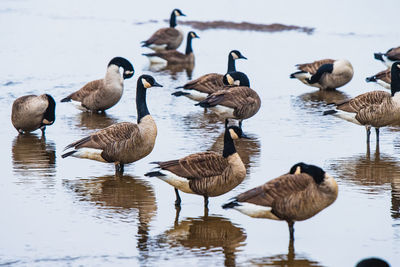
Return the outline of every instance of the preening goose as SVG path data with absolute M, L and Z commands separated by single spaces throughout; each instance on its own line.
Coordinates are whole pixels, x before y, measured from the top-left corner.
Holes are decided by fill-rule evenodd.
M 211 73 L 202 76 L 194 80 L 190 81 L 183 86 L 177 87 L 176 89 L 184 88 L 185 90 L 172 93 L 172 95 L 177 96 L 185 96 L 193 100 L 197 101 L 201 101 L 205 99 L 208 95 L 217 91 L 224 88 L 223 78 L 223 74 Z M 231 50 L 228 55 L 228 66 L 227 73 L 234 72 L 236 71 L 235 60 L 240 59 L 248 59 L 242 55 L 238 50 Z
M 383 91 L 376 91 L 368 92 L 342 103 L 336 104 L 336 110 L 329 110 L 324 112 L 323 115 L 333 115 L 356 124 L 365 126 L 367 134 L 367 143 L 369 143 L 370 137 L 370 128 L 375 126 L 377 142 L 379 142 L 379 128 L 385 126 L 395 123 L 400 121 L 400 94 L 397 93 L 400 91 L 400 62 L 398 61 L 393 64 L 391 68 L 391 93 Z
M 44 134 L 46 126 L 54 124 L 55 118 L 55 108 L 56 104 L 52 96 L 48 94 L 43 94 L 38 96 L 34 95 L 28 95 L 17 98 L 13 103 L 12 108 L 11 120 L 13 125 L 19 133 L 31 132 L 41 128 L 42 134 Z
M 390 89 L 391 83 L 391 69 L 389 68 L 374 75 L 366 78 L 366 82 L 374 82 L 378 84 L 387 89 Z
M 208 197 L 213 197 L 221 195 L 233 189 L 243 181 L 246 175 L 246 169 L 239 155 L 236 151 L 233 140 L 243 137 L 241 129 L 236 126 L 228 126 L 227 120 L 225 124 L 224 146 L 222 156 L 214 152 L 204 152 L 189 155 L 180 159 L 161 162 L 154 162 L 159 169 L 145 174 L 145 176 L 152 177 L 156 177 L 175 187 L 176 199 L 175 205 L 180 206 L 181 200 L 178 190 L 188 193 L 200 195 L 204 196 L 204 205 L 206 209 L 208 205 Z
M 332 90 L 340 87 L 348 83 L 352 79 L 353 75 L 353 68 L 351 64 L 348 60 L 344 59 L 340 60 L 325 59 L 314 62 L 296 65 L 299 71 L 295 72 L 290 75 L 290 78 L 297 78 L 306 85 L 316 87 L 322 90 Z
M 178 48 L 182 42 L 183 38 L 183 32 L 175 27 L 177 26 L 176 17 L 181 16 L 185 16 L 180 9 L 174 9 L 171 14 L 170 19 L 170 27 L 158 29 L 148 40 L 142 42 L 142 47 L 147 47 L 152 49 L 156 51 L 169 50 L 173 50 Z
M 71 100 L 77 102 L 79 108 L 86 111 L 103 112 L 116 104 L 122 96 L 124 87 L 124 80 L 132 77 L 134 73 L 134 69 L 131 63 L 123 57 L 115 57 L 109 62 L 106 74 L 103 79 L 95 80 L 88 83 L 79 90 L 71 94 L 67 97 L 61 100 L 61 102 L 70 102 Z M 121 77 L 119 70 L 120 67 L 124 68 L 123 77 Z
M 148 57 L 151 63 L 154 64 L 159 64 L 157 63 L 166 64 L 164 63 L 171 64 L 194 64 L 195 59 L 192 47 L 192 39 L 195 38 L 199 38 L 199 37 L 195 32 L 191 31 L 190 31 L 187 36 L 187 41 L 186 50 L 185 54 L 182 54 L 182 53 L 175 50 L 169 50 L 161 51 L 153 53 L 149 53 L 143 54 L 144 56 Z
M 224 75 L 224 84 L 235 85 L 236 81 L 240 80 L 240 86 L 233 86 L 226 90 L 220 90 L 211 94 L 206 99 L 194 105 L 210 109 L 215 112 L 220 116 L 224 118 L 230 118 L 239 120 L 239 127 L 242 128 L 242 121 L 255 115 L 261 107 L 261 101 L 257 93 L 249 87 L 250 85 L 246 74 L 239 72 L 233 72 Z
M 374 58 L 380 61 L 389 68 L 391 67 L 394 62 L 400 60 L 400 46 L 398 47 L 389 49 L 386 53 L 374 53 Z
M 290 235 L 290 239 L 294 240 L 294 223 L 297 221 L 302 221 L 310 218 L 318 213 L 330 205 L 336 200 L 338 193 L 338 186 L 335 180 L 319 167 L 302 163 L 293 165 L 289 173 L 269 181 L 262 185 L 245 192 L 237 196 L 230 202 L 221 206 L 225 209 L 233 208 L 251 217 L 278 220 L 284 220 L 288 223 Z
M 122 174 L 124 169 L 124 164 L 132 163 L 145 157 L 153 150 L 157 133 L 157 128 L 155 123 L 147 108 L 146 99 L 146 92 L 149 87 L 163 87 L 157 83 L 153 77 L 148 75 L 143 75 L 138 78 L 136 96 L 136 106 L 138 114 L 137 119 L 137 124 L 129 122 L 125 122 L 117 123 L 96 132 L 67 146 L 64 150 L 69 149 L 73 149 L 61 156 L 64 158 L 70 156 L 95 160 L 102 162 L 114 162 L 117 174 Z

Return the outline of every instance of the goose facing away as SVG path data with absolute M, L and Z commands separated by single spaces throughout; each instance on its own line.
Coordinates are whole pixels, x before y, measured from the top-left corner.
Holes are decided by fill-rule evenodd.
M 374 57 L 375 59 L 380 61 L 389 68 L 390 68 L 395 61 L 399 61 L 400 59 L 400 46 L 398 47 L 389 49 L 386 53 L 374 53 Z
M 242 128 L 242 121 L 255 115 L 261 107 L 261 101 L 257 93 L 249 87 L 250 85 L 246 74 L 239 72 L 233 72 L 231 73 L 225 74 L 223 80 L 226 85 L 231 85 L 231 88 L 224 90 L 220 90 L 211 94 L 205 99 L 194 105 L 205 108 L 209 108 L 223 118 L 230 118 L 239 120 L 239 127 Z M 240 81 L 240 86 L 232 86 L 237 85 L 235 81 Z
M 185 96 L 193 100 L 197 101 L 201 101 L 205 99 L 208 95 L 217 91 L 221 89 L 224 89 L 223 76 L 222 74 L 214 73 L 209 73 L 187 83 L 183 86 L 177 87 L 176 89 L 184 88 L 185 90 L 172 93 L 172 95 L 177 96 Z M 235 60 L 240 59 L 248 59 L 242 55 L 239 50 L 231 50 L 228 55 L 228 64 L 227 73 L 234 72 L 236 71 Z
M 335 180 L 319 167 L 303 163 L 299 163 L 292 166 L 289 173 L 278 177 L 260 186 L 256 187 L 241 194 L 236 197 L 230 202 L 223 205 L 223 209 L 235 209 L 251 217 L 278 220 L 285 220 L 289 227 L 290 239 L 294 240 L 294 223 L 297 221 L 302 221 L 310 218 L 318 213 L 330 205 L 336 200 L 338 193 L 338 186 Z
M 129 122 L 123 122 L 114 124 L 98 131 L 67 146 L 64 150 L 70 149 L 72 150 L 63 154 L 62 158 L 70 156 L 95 160 L 102 162 L 114 162 L 117 174 L 122 174 L 124 169 L 124 164 L 132 163 L 145 157 L 153 150 L 157 133 L 157 128 L 155 123 L 147 108 L 146 99 L 146 92 L 149 87 L 163 87 L 157 83 L 153 77 L 148 75 L 143 75 L 138 78 L 136 96 L 136 106 L 138 114 L 137 119 L 137 124 Z
M 391 83 L 391 69 L 389 68 L 374 75 L 366 78 L 366 82 L 374 82 L 378 84 L 387 89 L 390 89 Z
M 68 102 L 73 101 L 77 104 L 79 109 L 86 111 L 103 112 L 116 104 L 122 96 L 124 87 L 124 79 L 128 79 L 132 77 L 134 73 L 134 69 L 131 63 L 123 57 L 115 57 L 108 63 L 106 74 L 103 79 L 95 80 L 88 83 L 80 89 L 61 100 L 61 102 Z M 124 69 L 122 78 L 121 76 L 119 70 L 120 66 Z
M 46 126 L 54 124 L 55 118 L 55 108 L 56 104 L 52 96 L 48 94 L 43 94 L 38 96 L 34 95 L 28 95 L 17 98 L 13 103 L 12 108 L 11 120 L 13 125 L 19 133 L 31 132 L 41 128 L 42 134 L 44 134 Z
M 169 50 L 161 51 L 153 53 L 149 53 L 141 54 L 149 58 L 150 62 L 150 63 L 155 64 L 166 64 L 164 63 L 171 64 L 194 64 L 195 59 L 192 47 L 192 39 L 195 38 L 199 38 L 199 37 L 195 32 L 191 31 L 190 31 L 187 36 L 187 42 L 185 55 L 180 52 L 175 50 Z
M 344 59 L 338 60 L 326 59 L 315 61 L 315 62 L 296 65 L 299 71 L 295 72 L 290 75 L 290 78 L 297 78 L 306 85 L 316 87 L 322 90 L 332 90 L 340 87 L 348 83 L 352 78 L 354 73 L 353 68 L 351 64 L 348 60 Z
M 365 126 L 367 134 L 367 144 L 370 140 L 370 131 L 371 127 L 375 127 L 376 131 L 376 138 L 379 143 L 379 128 L 395 123 L 400 121 L 400 94 L 398 93 L 400 90 L 400 61 L 393 63 L 391 70 L 391 93 L 383 91 L 374 91 L 365 93 L 342 103 L 336 104 L 336 109 L 325 111 L 322 115 L 332 115 L 356 124 Z
M 170 19 L 170 27 L 158 29 L 148 40 L 142 42 L 142 47 L 147 47 L 152 49 L 155 51 L 169 50 L 173 50 L 178 48 L 182 42 L 183 38 L 183 33 L 180 29 L 175 28 L 177 24 L 176 21 L 176 17 L 181 16 L 187 16 L 182 13 L 180 9 L 174 9 L 171 14 Z
M 152 162 L 158 165 L 158 170 L 146 173 L 145 176 L 152 177 L 156 177 L 166 182 L 175 188 L 176 198 L 175 205 L 180 207 L 181 199 L 178 190 L 188 193 L 200 195 L 204 196 L 204 207 L 208 208 L 208 197 L 213 197 L 221 195 L 233 189 L 243 181 L 246 175 L 246 169 L 239 155 L 236 151 L 233 140 L 240 138 L 245 137 L 242 133 L 241 129 L 236 126 L 228 126 L 227 120 L 225 124 L 224 145 L 222 156 L 214 152 L 204 152 L 189 155 L 180 159 L 161 162 Z

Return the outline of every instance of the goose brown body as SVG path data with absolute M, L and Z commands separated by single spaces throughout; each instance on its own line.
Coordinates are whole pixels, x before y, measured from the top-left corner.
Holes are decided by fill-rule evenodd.
M 321 66 L 325 64 L 333 64 L 335 60 L 331 59 L 321 59 L 323 60 L 319 60 L 309 63 L 297 64 L 296 67 L 301 71 L 311 73 L 309 74 L 314 75 Z
M 11 120 L 13 125 L 19 133 L 26 132 L 30 132 L 41 128 L 44 130 L 45 125 L 50 125 L 54 123 L 55 117 L 55 104 L 54 100 L 51 96 L 46 94 L 38 95 L 28 95 L 18 98 L 13 102 L 12 109 Z M 52 100 L 52 104 L 50 103 Z

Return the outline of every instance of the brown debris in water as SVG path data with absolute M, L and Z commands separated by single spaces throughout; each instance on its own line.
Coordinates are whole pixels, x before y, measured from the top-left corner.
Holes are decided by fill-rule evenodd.
M 258 24 L 246 22 L 240 22 L 240 23 L 228 21 L 208 21 L 204 22 L 198 21 L 180 21 L 179 24 L 184 25 L 188 25 L 196 29 L 202 30 L 215 29 L 230 29 L 246 31 L 275 32 L 289 31 L 293 30 L 303 32 L 308 34 L 312 34 L 315 28 L 297 26 L 293 25 L 286 25 L 278 23 L 268 24 Z

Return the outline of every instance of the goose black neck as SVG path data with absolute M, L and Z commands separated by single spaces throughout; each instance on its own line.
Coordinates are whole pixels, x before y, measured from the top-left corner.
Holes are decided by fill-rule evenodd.
M 175 12 L 174 10 L 171 14 L 170 21 L 170 26 L 171 28 L 175 28 L 177 24 L 176 21 L 176 17 Z
M 147 107 L 146 98 L 146 93 L 147 89 L 145 88 L 140 80 L 140 79 L 138 81 L 136 95 L 136 104 L 138 116 L 137 117 L 137 123 L 140 123 L 140 120 L 147 115 L 149 115 L 150 114 Z
M 232 55 L 232 53 L 229 53 L 228 60 L 228 66 L 227 73 L 231 72 L 235 72 L 236 70 L 235 64 L 235 60 Z
M 191 34 L 188 34 L 187 41 L 186 50 L 185 54 L 188 55 L 193 52 L 192 47 L 192 38 Z
M 393 63 L 391 71 L 391 95 L 393 96 L 398 92 L 400 92 L 400 70 L 397 65 L 396 63 Z
M 54 122 L 55 120 L 55 109 L 56 105 L 55 101 L 51 95 L 46 94 L 46 96 L 48 100 L 48 106 L 44 114 L 44 119 L 48 120 L 50 122 Z
M 231 137 L 230 133 L 228 129 L 225 130 L 224 139 L 224 144 L 223 153 L 223 157 L 226 158 L 231 155 L 237 152 L 236 151 L 236 150 L 233 139 Z

